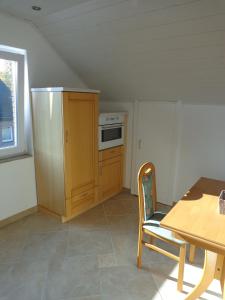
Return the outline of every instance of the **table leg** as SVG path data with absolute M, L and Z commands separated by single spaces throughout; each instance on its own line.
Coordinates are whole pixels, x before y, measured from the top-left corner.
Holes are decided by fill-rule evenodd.
M 190 245 L 190 251 L 189 258 L 189 262 L 193 264 L 194 262 L 195 254 L 196 250 L 196 246 L 191 244 Z
M 201 279 L 197 286 L 191 291 L 185 299 L 186 300 L 196 300 L 202 293 L 206 291 L 209 285 L 212 281 L 214 278 L 216 268 L 217 258 L 218 255 L 216 253 L 206 250 L 205 251 L 205 256 L 203 272 Z
M 223 279 L 222 281 L 222 278 L 220 282 L 221 284 L 222 293 L 223 297 L 223 300 L 225 300 L 225 280 Z
M 220 256 L 220 261 L 218 258 L 219 263 L 217 267 L 216 273 L 217 272 L 218 272 L 218 276 L 215 277 L 220 280 L 220 282 L 223 298 L 225 300 L 225 258 L 224 256 Z
M 222 291 L 223 298 L 221 299 L 225 300 L 225 277 L 223 273 L 223 277 L 220 278 L 221 289 Z

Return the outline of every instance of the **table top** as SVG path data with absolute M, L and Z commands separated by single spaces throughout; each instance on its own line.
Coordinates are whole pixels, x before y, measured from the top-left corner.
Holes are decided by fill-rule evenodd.
M 218 198 L 220 194 L 221 190 L 225 190 L 225 182 L 217 180 L 201 177 L 194 185 L 172 209 L 161 222 L 161 226 L 171 230 L 178 234 L 187 241 L 192 242 L 198 246 L 214 251 L 224 253 L 225 249 L 225 215 L 221 215 L 219 212 L 219 202 Z

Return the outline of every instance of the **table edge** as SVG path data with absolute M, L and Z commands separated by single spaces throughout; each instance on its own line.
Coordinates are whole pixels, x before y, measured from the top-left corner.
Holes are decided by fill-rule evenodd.
M 205 239 L 193 234 L 187 233 L 189 232 L 182 231 L 172 227 L 168 226 L 165 225 L 160 222 L 160 225 L 161 227 L 171 231 L 178 234 L 185 240 L 185 237 L 190 240 L 196 241 L 196 245 L 199 242 L 204 244 L 208 244 L 210 247 L 217 248 L 223 252 L 225 252 L 225 246 L 222 244 L 213 242 L 209 240 Z

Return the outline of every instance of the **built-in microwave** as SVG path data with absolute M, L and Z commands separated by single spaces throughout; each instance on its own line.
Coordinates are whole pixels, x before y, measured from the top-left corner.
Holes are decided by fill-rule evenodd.
M 117 146 L 125 144 L 124 143 L 124 127 L 125 113 L 101 113 L 99 116 L 99 150 L 101 150 Z

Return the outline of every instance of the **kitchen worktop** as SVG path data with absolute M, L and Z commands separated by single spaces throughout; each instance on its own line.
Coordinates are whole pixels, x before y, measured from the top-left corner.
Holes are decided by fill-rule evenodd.
M 99 94 L 100 92 L 99 90 L 95 90 L 82 88 L 77 88 L 61 87 L 46 87 L 42 88 L 31 88 L 31 91 L 34 92 L 73 92 L 86 93 L 90 93 Z

